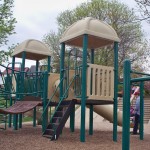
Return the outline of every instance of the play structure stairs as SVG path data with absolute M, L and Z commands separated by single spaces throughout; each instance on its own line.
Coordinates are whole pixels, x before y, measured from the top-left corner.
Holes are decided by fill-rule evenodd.
M 43 132 L 43 136 L 52 139 L 50 140 L 54 140 L 58 139 L 59 135 L 60 135 L 65 124 L 69 116 L 73 109 L 72 109 L 75 105 L 75 100 L 70 100 L 72 101 L 67 101 L 67 103 L 61 103 L 61 104 L 57 109 L 54 114 L 44 133 Z
M 150 120 L 150 98 L 144 98 L 144 123 L 147 124 Z M 123 100 L 122 97 L 119 101 L 118 99 L 118 107 L 121 111 L 122 109 L 122 104 Z M 132 105 L 134 109 L 135 105 L 135 99 L 133 102 L 133 105 Z

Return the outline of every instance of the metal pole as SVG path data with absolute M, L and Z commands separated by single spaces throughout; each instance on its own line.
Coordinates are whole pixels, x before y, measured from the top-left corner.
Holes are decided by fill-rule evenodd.
M 131 82 L 135 82 L 148 81 L 150 80 L 150 77 L 144 77 L 140 78 L 135 78 L 131 79 Z
M 71 132 L 74 132 L 74 128 L 75 116 L 75 104 L 74 107 L 72 109 L 70 116 L 70 128 Z
M 118 90 L 118 42 L 114 42 L 114 100 L 113 115 L 113 122 L 114 120 L 113 127 L 113 141 L 117 141 L 117 122 L 118 118 L 117 113 L 117 106 L 118 108 L 117 104 Z
M 86 95 L 87 97 L 86 92 L 86 78 L 87 62 L 87 56 L 88 40 L 88 35 L 86 34 L 84 34 L 83 39 L 83 54 L 81 55 L 83 55 L 82 59 L 83 57 L 82 62 L 82 83 L 81 87 L 82 86 L 81 101 L 81 121 L 80 136 L 80 140 L 81 142 L 85 142 L 85 115 L 86 99 Z
M 39 92 L 38 91 L 38 72 L 39 62 L 40 61 L 36 60 L 36 74 L 35 87 L 35 92 Z M 36 106 L 33 110 L 33 127 L 36 127 Z M 35 97 L 36 96 L 38 96 L 38 93 L 36 93 Z
M 90 105 L 89 119 L 89 135 L 93 135 L 93 105 Z M 94 49 L 91 49 L 91 64 L 94 64 Z M 90 90 L 92 95 L 92 76 L 93 76 L 91 71 L 91 88 L 90 86 L 91 89 Z
M 20 73 L 17 73 L 16 76 L 17 77 L 16 80 L 16 100 L 15 103 L 19 98 L 19 94 L 18 94 L 20 90 L 19 91 L 20 87 Z M 13 122 L 14 130 L 17 130 L 18 128 L 18 114 L 14 114 L 13 118 Z
M 140 140 L 143 140 L 144 138 L 144 131 L 143 133 L 144 129 L 144 124 L 143 126 L 144 122 L 144 103 L 143 96 L 144 98 L 143 94 L 144 88 L 144 83 L 142 80 L 140 83 Z
M 61 43 L 61 47 L 60 56 L 60 81 L 63 79 L 64 75 L 64 64 L 65 50 L 65 43 Z M 63 82 L 60 82 L 60 101 L 63 96 L 64 91 L 63 88 Z
M 14 74 L 14 66 L 15 66 L 15 56 L 12 57 L 12 71 L 11 72 L 12 72 L 12 78 L 13 78 L 13 74 Z M 12 115 L 11 114 L 9 115 L 9 122 L 8 125 L 9 127 L 11 127 L 11 120 L 12 120 Z M 12 96 L 10 97 L 10 106 L 12 106 Z M 11 88 L 13 85 L 11 85 Z M 12 82 L 12 81 L 11 81 Z M 12 83 L 11 83 L 12 84 Z M 15 88 L 15 87 L 14 87 Z
M 43 111 L 44 111 L 47 105 L 47 94 L 48 80 L 48 72 L 46 72 L 48 71 L 44 72 L 44 84 L 43 88 L 44 86 L 43 93 Z M 48 110 L 47 108 L 43 115 L 42 126 L 42 132 L 44 132 L 47 126 L 48 120 Z
M 24 93 L 24 73 L 23 73 L 25 69 L 25 63 L 26 53 L 25 50 L 22 54 L 22 59 L 21 72 L 22 70 L 21 75 L 21 93 Z M 22 114 L 19 114 L 19 128 L 22 128 Z M 20 97 L 23 98 L 23 96 Z
M 48 56 L 48 66 L 47 71 L 50 72 L 51 70 L 51 65 L 50 67 L 51 61 L 51 56 Z
M 123 79 L 124 77 L 123 87 L 124 91 L 123 98 L 123 126 L 122 141 L 122 150 L 129 150 L 130 148 L 130 76 L 131 64 L 129 60 L 125 60 L 124 63 L 124 74 Z

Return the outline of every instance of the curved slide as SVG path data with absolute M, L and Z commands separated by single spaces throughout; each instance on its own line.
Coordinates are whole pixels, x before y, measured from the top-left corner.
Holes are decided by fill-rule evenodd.
M 107 120 L 111 122 L 113 122 L 113 105 L 96 105 L 94 106 L 93 107 L 94 111 L 98 114 L 100 115 Z M 118 108 L 117 114 L 118 112 L 118 125 L 121 126 L 122 126 L 122 110 L 121 112 Z M 137 87 L 134 92 L 131 96 L 130 101 L 131 103 L 133 101 L 135 97 L 134 93 L 138 91 L 139 91 L 139 87 Z

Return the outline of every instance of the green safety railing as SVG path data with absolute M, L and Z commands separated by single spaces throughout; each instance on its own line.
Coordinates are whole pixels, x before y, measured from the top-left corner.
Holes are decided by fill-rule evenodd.
M 81 88 L 82 76 L 82 65 L 78 66 L 75 68 L 76 81 L 75 79 L 75 86 L 74 91 L 75 97 L 80 98 L 81 96 L 81 92 L 82 92 Z
M 70 65 L 71 60 L 70 62 L 71 56 L 71 54 L 73 50 L 74 55 L 73 55 L 75 58 L 73 69 L 74 71 L 75 69 L 75 75 L 76 77 L 74 87 L 74 96 L 77 98 L 81 98 L 81 94 L 82 90 L 81 89 L 82 75 L 82 66 L 80 62 L 77 58 L 81 57 L 81 54 L 77 54 L 80 52 L 81 53 L 80 51 L 76 49 L 74 49 L 70 50 L 70 51 L 68 55 L 68 78 L 69 76 L 69 72 L 71 63 Z
M 69 84 L 69 85 L 61 98 L 52 116 L 50 120 L 51 123 L 56 111 L 58 111 L 58 109 L 65 97 L 65 96 L 67 93 L 71 85 L 75 79 L 76 77 L 76 75 L 75 75 Z M 56 127 L 54 130 L 55 136 L 56 134 Z M 54 125 L 54 127 L 55 127 L 55 126 Z
M 51 123 L 52 121 L 52 120 L 56 111 L 57 111 L 62 102 L 65 98 L 68 91 L 71 85 L 75 79 L 76 77 L 76 75 L 74 75 L 73 79 L 72 79 L 67 88 L 63 95 L 63 98 L 62 96 L 58 104 L 55 109 L 55 110 L 51 116 L 50 121 Z M 49 100 L 49 101 L 46 106 L 45 109 L 44 109 L 41 117 L 43 117 L 48 108 L 48 106 L 49 106 L 51 101 L 52 101 L 53 98 L 56 93 L 57 89 L 58 91 L 59 86 L 61 83 L 61 81 L 62 83 L 64 79 L 62 77 L 62 79 L 59 84 L 55 90 L 53 94 Z M 54 133 L 56 131 L 54 128 Z
M 17 94 L 22 95 L 24 94 L 31 95 L 36 93 L 34 92 L 36 88 L 36 81 L 38 81 L 38 91 L 35 92 L 37 93 L 41 93 L 43 89 L 41 82 L 44 82 L 42 81 L 43 79 L 43 72 L 35 72 L 29 73 L 31 72 L 17 71 L 10 68 L 5 67 L 6 66 L 0 65 L 2 66 L 6 68 L 6 70 L 12 70 L 15 72 L 12 74 L 13 73 L 9 74 L 8 71 L 6 71 L 7 73 L 5 78 L 3 73 L 2 75 L 2 72 L 0 72 L 0 75 L 2 79 L 4 88 L 0 90 L 4 93 L 7 94 L 11 95 L 9 94 Z M 25 78 L 24 82 L 25 86 L 25 88 L 23 92 L 20 92 L 19 89 L 21 88 L 22 84 L 22 76 L 26 77 Z M 15 88 L 12 83 L 12 76 L 14 76 L 14 79 L 18 87 L 18 91 L 16 93 Z M 36 73 L 38 73 L 38 76 L 36 76 Z
M 46 106 L 44 109 L 42 114 L 41 117 L 42 118 L 49 106 L 53 99 L 53 98 L 58 90 L 59 89 L 59 85 L 63 82 L 64 79 L 62 78 L 60 82 L 54 91 L 51 97 L 50 97 Z

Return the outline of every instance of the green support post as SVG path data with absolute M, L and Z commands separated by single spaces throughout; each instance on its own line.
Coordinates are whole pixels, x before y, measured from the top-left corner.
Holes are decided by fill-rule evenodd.
M 43 111 L 44 111 L 47 105 L 47 96 L 48 82 L 48 72 L 46 72 L 48 71 L 44 72 L 44 84 L 43 88 L 44 86 L 43 93 Z M 48 108 L 43 115 L 42 126 L 42 132 L 44 132 L 47 126 L 48 120 Z
M 63 79 L 64 75 L 64 64 L 65 50 L 65 43 L 61 43 L 61 47 L 60 58 L 60 81 Z M 63 91 L 64 93 L 63 86 L 63 82 L 61 82 L 60 85 L 60 100 L 63 96 Z
M 75 105 L 70 115 L 70 130 L 71 132 L 74 132 L 74 126 L 75 126 Z M 77 50 L 75 50 L 75 58 L 76 58 L 76 61 L 75 61 L 75 75 L 76 75 L 76 69 L 77 69 Z M 68 64 L 68 67 L 70 69 L 70 60 Z M 69 70 L 68 70 L 68 79 L 69 79 Z M 68 82 L 69 80 L 67 81 L 68 83 L 67 83 L 67 86 L 68 86 L 69 82 Z M 69 53 L 69 58 L 70 58 L 70 53 Z M 75 85 L 75 88 L 76 88 L 76 85 Z M 75 83 L 75 84 L 77 84 Z M 75 79 L 76 80 L 76 79 Z M 76 81 L 75 81 L 76 82 Z
M 85 115 L 86 99 L 87 98 L 86 91 L 86 79 L 87 63 L 87 56 L 88 40 L 88 35 L 86 34 L 84 34 L 83 39 L 83 52 L 82 56 L 83 54 L 82 61 L 82 83 L 81 87 L 82 86 L 81 101 L 81 120 L 80 135 L 80 140 L 81 142 L 85 142 Z
M 35 82 L 36 80 L 35 85 L 35 92 L 38 92 L 38 74 L 39 62 L 40 61 L 36 60 L 36 78 Z M 33 127 L 36 127 L 36 106 L 33 110 Z M 35 96 L 38 96 L 38 93 L 36 93 Z
M 93 105 L 90 105 L 89 119 L 89 135 L 93 135 Z M 94 49 L 91 49 L 91 64 L 94 64 Z M 91 89 L 90 90 L 92 94 L 92 71 L 91 73 L 91 88 L 90 86 Z
M 48 67 L 47 69 L 48 73 L 48 79 L 51 71 L 51 56 L 48 56 L 48 65 L 47 63 Z M 48 116 L 51 120 L 51 112 L 52 114 L 51 105 L 50 107 L 50 113 L 49 111 L 50 116 Z
M 17 130 L 18 128 L 18 114 L 15 114 L 14 117 L 14 130 Z
M 89 119 L 89 135 L 93 135 L 93 105 L 90 105 Z
M 65 43 L 61 43 L 61 47 L 60 56 L 60 81 L 62 81 L 62 80 L 64 77 L 64 66 L 65 52 Z M 59 99 L 60 101 L 63 97 L 64 91 L 63 85 L 63 82 L 61 82 L 60 83 L 59 87 L 60 89 L 60 94 Z M 62 131 L 61 132 L 62 134 Z
M 130 148 L 130 76 L 131 64 L 129 60 L 125 60 L 124 63 L 124 69 L 123 80 L 124 78 L 123 87 L 124 91 L 123 98 L 123 126 L 122 141 L 122 150 L 129 150 Z
M 19 98 L 19 94 L 18 94 L 20 90 L 20 86 L 19 88 L 20 82 L 20 74 L 17 73 L 16 77 L 17 75 L 16 84 L 17 84 L 16 87 L 16 100 L 20 99 Z M 13 120 L 13 124 L 14 130 L 17 130 L 18 128 L 18 114 L 14 114 Z
M 118 42 L 114 42 L 114 100 L 113 115 L 113 141 L 117 141 L 117 119 L 118 121 L 117 110 L 118 109 L 117 106 L 118 108 L 117 104 L 118 90 Z
M 22 59 L 21 72 L 22 70 L 21 77 L 21 85 L 22 83 L 21 88 L 21 93 L 24 93 L 24 73 L 23 73 L 25 69 L 25 62 L 26 54 L 25 50 L 22 54 Z M 22 114 L 19 114 L 19 128 L 22 128 Z M 23 98 L 23 96 L 20 97 Z
M 74 132 L 74 128 L 75 118 L 75 106 L 74 106 L 70 115 L 70 128 L 71 132 Z
M 50 67 L 51 61 L 51 56 L 48 56 L 48 69 L 47 67 L 48 74 L 51 70 L 51 65 Z
M 144 83 L 142 80 L 140 83 L 140 140 L 143 140 L 144 138 L 144 131 L 143 133 L 144 129 L 144 124 L 143 126 L 144 122 L 144 103 L 143 96 L 144 98 L 143 94 L 144 88 Z
M 14 73 L 15 60 L 15 56 L 13 56 L 12 59 L 12 72 L 11 70 L 12 74 L 12 78 Z M 9 118 L 8 127 L 11 127 L 12 116 L 13 115 L 9 114 Z M 10 98 L 10 106 L 12 106 L 12 95 Z M 11 84 L 11 86 L 12 86 L 12 85 Z

